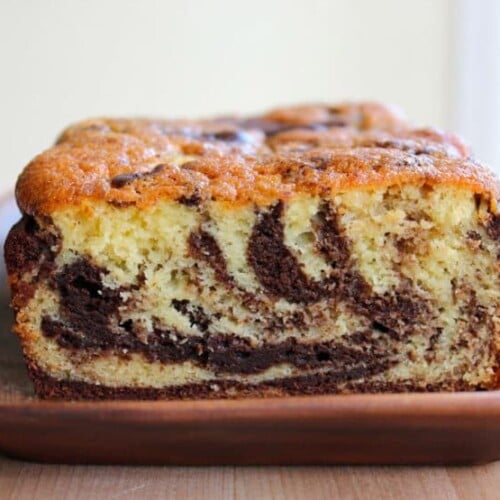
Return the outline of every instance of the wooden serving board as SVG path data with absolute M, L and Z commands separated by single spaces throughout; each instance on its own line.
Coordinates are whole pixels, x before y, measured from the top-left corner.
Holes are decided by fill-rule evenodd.
M 254 464 L 448 464 L 489 462 L 500 458 L 500 391 L 485 393 L 327 396 L 218 401 L 122 402 L 49 402 L 36 400 L 26 373 L 17 340 L 10 332 L 11 317 L 9 311 L 4 269 L 0 269 L 0 451 L 12 457 L 45 462 L 96 464 L 175 464 L 179 465 Z M 0 241 L 18 214 L 10 198 L 0 204 Z

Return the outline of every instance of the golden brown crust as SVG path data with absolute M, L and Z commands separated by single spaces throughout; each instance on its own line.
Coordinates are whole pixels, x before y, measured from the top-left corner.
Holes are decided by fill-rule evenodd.
M 483 195 L 489 200 L 494 211 L 499 194 L 498 181 L 487 168 L 468 158 L 468 149 L 457 137 L 434 130 L 416 130 L 411 128 L 390 108 L 378 104 L 366 103 L 331 106 L 303 106 L 279 109 L 255 118 L 224 118 L 195 121 L 166 121 L 139 119 L 99 119 L 85 121 L 66 130 L 55 145 L 34 159 L 20 176 L 17 187 L 17 200 L 23 212 L 38 216 L 46 215 L 66 206 L 80 204 L 86 199 L 106 201 L 117 206 L 134 204 L 141 208 L 153 204 L 160 199 L 215 199 L 232 203 L 249 203 L 266 204 L 277 199 L 286 199 L 301 191 L 322 195 L 355 188 L 363 189 L 409 182 L 463 186 Z

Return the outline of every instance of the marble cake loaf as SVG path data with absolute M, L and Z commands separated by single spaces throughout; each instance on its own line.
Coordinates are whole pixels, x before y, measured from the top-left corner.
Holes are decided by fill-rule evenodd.
M 498 182 L 488 169 L 470 159 L 468 150 L 457 137 L 431 129 L 413 129 L 389 107 L 368 103 L 329 106 L 303 106 L 276 110 L 258 117 L 186 121 L 99 119 L 83 122 L 66 130 L 55 145 L 34 159 L 21 174 L 17 186 L 17 200 L 23 215 L 8 237 L 5 253 L 16 316 L 15 326 L 37 394 L 46 398 L 185 398 L 400 391 L 452 391 L 490 389 L 500 386 L 500 227 Z

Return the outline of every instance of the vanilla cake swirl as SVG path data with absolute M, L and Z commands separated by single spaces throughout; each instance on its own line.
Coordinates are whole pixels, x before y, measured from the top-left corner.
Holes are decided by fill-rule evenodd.
M 258 117 L 199 120 L 95 119 L 68 128 L 54 146 L 31 161 L 19 178 L 16 195 L 23 217 L 7 238 L 5 253 L 16 316 L 16 328 L 38 396 L 49 398 L 185 398 L 400 391 L 448 391 L 494 389 L 500 385 L 500 307 L 498 183 L 491 171 L 471 159 L 467 148 L 456 136 L 431 129 L 414 129 L 389 107 L 371 103 L 306 106 L 279 109 Z

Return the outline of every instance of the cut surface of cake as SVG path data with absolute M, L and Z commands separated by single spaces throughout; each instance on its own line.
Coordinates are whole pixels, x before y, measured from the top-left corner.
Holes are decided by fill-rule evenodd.
M 16 319 L 15 326 L 37 394 L 46 398 L 198 398 L 370 392 L 487 390 L 500 387 L 500 226 L 498 181 L 488 169 L 470 158 L 468 149 L 456 136 L 431 129 L 414 129 L 390 107 L 372 103 L 288 107 L 253 118 L 224 117 L 210 120 L 94 119 L 67 128 L 55 145 L 34 159 L 20 176 L 15 193 L 23 216 L 7 238 L 5 253 Z

